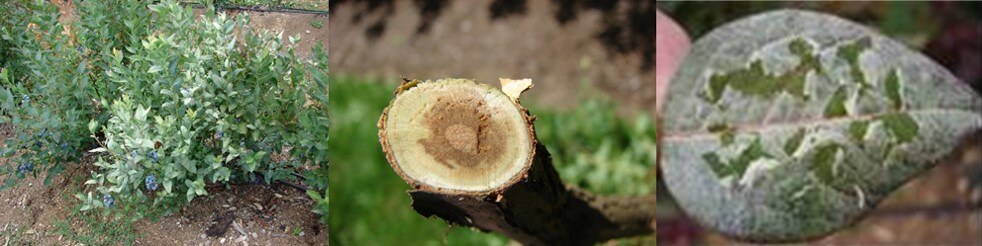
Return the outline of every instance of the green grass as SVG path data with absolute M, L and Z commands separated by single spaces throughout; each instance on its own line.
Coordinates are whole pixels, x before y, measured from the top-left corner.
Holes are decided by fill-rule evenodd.
M 397 81 L 382 82 L 354 77 L 333 75 L 331 83 L 331 127 L 329 147 L 331 154 L 331 215 L 329 219 L 331 231 L 330 243 L 340 245 L 504 245 L 508 239 L 498 234 L 476 232 L 468 228 L 450 227 L 438 218 L 424 218 L 411 209 L 409 195 L 405 192 L 409 187 L 391 168 L 386 161 L 377 137 L 377 120 L 392 98 Z M 541 140 L 546 143 L 564 180 L 604 194 L 646 194 L 654 191 L 654 128 L 643 115 L 627 121 L 612 112 L 614 105 L 599 99 L 590 101 L 570 111 L 559 111 L 530 106 L 532 114 L 537 115 L 536 129 Z
M 135 240 L 146 235 L 137 232 L 133 227 L 135 222 L 124 219 L 118 219 L 106 218 L 98 215 L 98 213 L 74 211 L 68 218 L 54 222 L 55 233 L 64 236 L 64 240 L 87 245 L 133 245 Z M 70 222 L 74 220 L 80 221 L 81 226 L 73 226 Z
M 24 236 L 27 230 L 26 227 L 16 226 L 12 226 L 0 232 L 0 243 L 3 243 L 3 245 L 34 245 L 34 242 Z
M 557 170 L 565 182 L 574 184 L 600 194 L 633 195 L 643 195 L 655 192 L 656 176 L 655 164 L 656 160 L 655 128 L 649 117 L 643 114 L 629 117 L 619 115 L 614 112 L 616 105 L 603 98 L 595 97 L 570 110 L 559 111 L 531 106 L 529 111 L 538 118 L 535 123 L 537 137 L 547 146 Z
M 138 233 L 134 228 L 134 221 L 124 219 L 112 218 L 112 216 L 103 216 L 104 213 L 99 213 L 91 211 L 84 212 L 74 208 L 71 213 L 67 217 L 53 221 L 53 233 L 63 236 L 63 242 L 69 242 L 80 243 L 84 245 L 133 245 L 137 239 L 146 236 L 145 233 Z M 65 178 L 71 178 L 70 185 L 63 188 L 66 189 L 59 192 L 63 200 L 71 201 L 75 206 L 81 207 L 80 202 L 71 195 L 80 192 L 77 185 L 84 183 L 88 175 L 72 175 Z
M 59 219 L 52 222 L 53 230 L 49 231 L 38 231 L 42 237 L 49 237 L 53 234 L 63 236 L 59 243 L 71 242 L 86 245 L 133 245 L 137 239 L 146 236 L 145 233 L 138 233 L 134 228 L 135 222 L 124 219 L 117 219 L 110 216 L 102 216 L 102 213 L 88 212 L 82 212 L 74 210 L 67 218 Z M 26 233 L 30 227 L 18 226 L 12 226 L 0 232 L 0 245 L 38 245 Z M 78 186 L 70 185 L 60 192 L 62 199 L 70 201 L 78 205 L 78 201 L 70 195 L 78 192 Z M 84 182 L 85 175 L 74 175 L 71 184 L 80 184 Z M 32 207 L 27 207 L 29 214 Z

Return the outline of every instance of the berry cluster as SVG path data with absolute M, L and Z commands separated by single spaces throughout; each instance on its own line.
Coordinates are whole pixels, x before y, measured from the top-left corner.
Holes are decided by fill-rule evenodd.
M 145 185 L 148 190 L 150 190 L 155 191 L 158 187 L 157 180 L 155 176 L 153 175 L 148 175 L 145 179 Z
M 24 162 L 17 167 L 17 170 L 18 174 L 22 174 L 33 171 L 33 164 L 30 162 Z
M 111 208 L 115 206 L 115 199 L 109 194 L 107 194 L 103 196 L 103 203 L 107 208 Z

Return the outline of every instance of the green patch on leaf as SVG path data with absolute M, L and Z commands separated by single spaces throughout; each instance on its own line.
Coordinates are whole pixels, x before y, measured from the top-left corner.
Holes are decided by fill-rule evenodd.
M 786 154 L 791 155 L 798 149 L 805 135 L 805 129 L 801 128 L 799 128 L 793 136 L 786 142 L 784 146 L 784 150 Z
M 742 177 L 749 165 L 754 161 L 763 158 L 772 158 L 764 149 L 759 138 L 742 151 L 738 157 L 728 163 L 723 162 L 717 154 L 713 152 L 709 152 L 702 155 L 702 158 L 709 164 L 711 169 L 717 174 L 717 177 L 722 178 L 732 174 L 737 176 L 738 178 Z
M 722 74 L 715 74 L 710 78 L 708 91 L 704 94 L 709 101 L 715 104 L 723 95 L 725 88 L 729 87 L 743 94 L 766 98 L 774 97 L 782 91 L 797 97 L 807 99 L 808 97 L 805 93 L 805 78 L 809 71 L 816 70 L 821 74 L 825 74 L 813 52 L 813 47 L 802 39 L 795 39 L 789 44 L 789 48 L 800 60 L 799 64 L 789 72 L 779 75 L 771 75 L 766 73 L 763 68 L 762 60 L 755 60 L 746 68 Z
M 850 67 L 850 75 L 853 79 L 853 81 L 860 84 L 861 86 L 860 92 L 870 87 L 869 83 L 866 79 L 865 74 L 862 70 L 859 64 L 859 58 L 863 51 L 867 50 L 871 45 L 871 38 L 865 37 L 838 49 L 837 54 L 838 57 L 847 61 Z
M 901 87 L 899 79 L 899 71 L 895 70 L 888 74 L 885 82 L 886 92 L 887 96 L 893 104 L 893 108 L 898 110 L 902 108 L 903 104 L 901 93 Z
M 805 41 L 801 39 L 796 39 L 791 42 L 789 46 L 789 50 L 794 54 L 800 56 L 806 56 L 811 55 L 812 51 L 812 47 Z
M 831 144 L 827 145 L 823 145 L 817 148 L 813 160 L 812 172 L 814 173 L 819 180 L 826 184 L 832 185 L 831 184 L 835 183 L 835 179 L 833 169 L 836 159 L 836 155 L 841 148 L 838 144 Z
M 889 113 L 878 118 L 884 123 L 884 125 L 892 135 L 896 137 L 902 144 L 910 141 L 918 135 L 919 129 L 918 123 L 907 113 Z
M 824 117 L 829 118 L 842 117 L 848 115 L 845 105 L 847 98 L 847 92 L 845 87 L 839 86 L 826 104 L 824 112 Z
M 712 152 L 708 152 L 702 155 L 703 160 L 707 163 L 714 173 L 716 173 L 717 177 L 720 178 L 724 177 L 732 173 L 732 171 L 727 164 L 721 161 L 720 157 L 716 153 Z
M 858 142 L 862 142 L 862 141 L 866 134 L 868 130 L 870 122 L 868 121 L 855 121 L 850 123 L 849 130 L 850 135 L 852 139 Z
M 772 158 L 764 149 L 759 138 L 758 138 L 748 147 L 742 151 L 739 157 L 730 164 L 734 169 L 741 177 L 751 162 L 761 158 Z

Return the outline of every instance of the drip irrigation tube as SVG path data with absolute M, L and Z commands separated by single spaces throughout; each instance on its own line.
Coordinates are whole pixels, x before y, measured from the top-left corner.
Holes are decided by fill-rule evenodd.
M 224 10 L 250 11 L 255 12 L 272 12 L 283 13 L 302 14 L 323 15 L 327 15 L 330 13 L 327 11 L 302 9 L 286 7 L 260 7 L 238 6 L 223 6 L 219 9 Z M 205 4 L 196 3 L 192 3 L 182 2 L 181 5 L 184 6 L 189 6 L 193 8 L 200 9 L 208 8 Z

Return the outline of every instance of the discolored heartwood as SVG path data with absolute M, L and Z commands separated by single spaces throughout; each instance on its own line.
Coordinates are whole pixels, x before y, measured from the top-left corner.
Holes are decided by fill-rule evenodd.
M 378 122 L 380 141 L 390 165 L 412 188 L 409 193 L 413 200 L 412 207 L 426 218 L 435 215 L 451 223 L 500 233 L 525 244 L 536 245 L 573 245 L 592 244 L 610 239 L 651 233 L 655 207 L 654 197 L 601 197 L 571 186 L 564 185 L 553 166 L 546 148 L 537 141 L 533 125 L 534 118 L 518 101 L 517 94 L 531 86 L 529 82 L 506 85 L 511 92 L 507 93 L 490 86 L 463 79 L 445 79 L 434 81 L 407 80 L 396 90 L 395 97 Z M 524 86 L 516 91 L 515 85 Z

